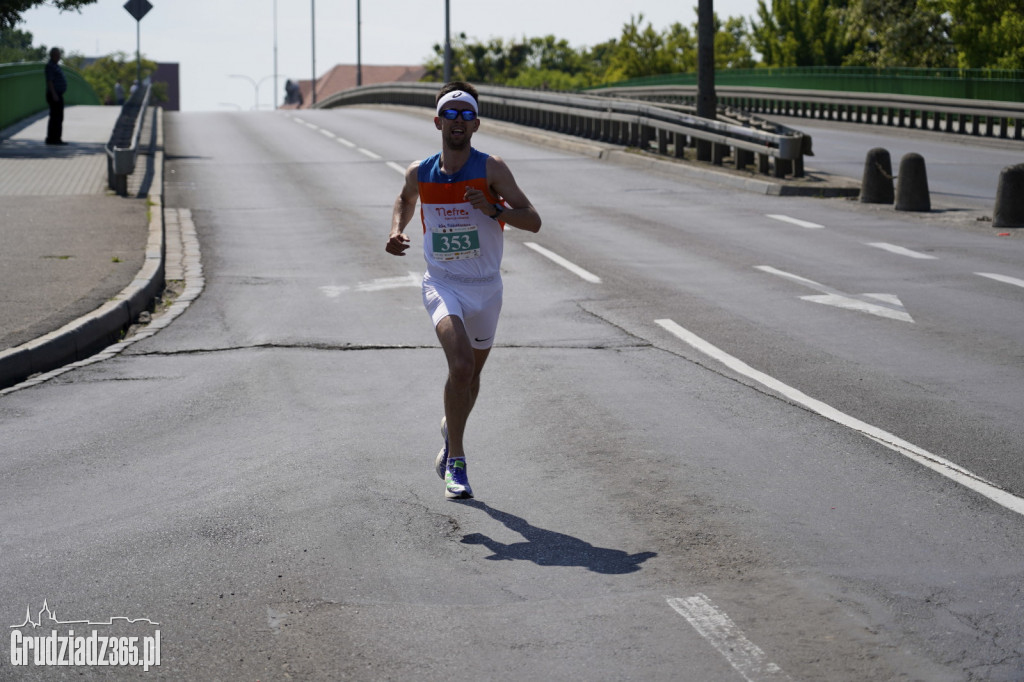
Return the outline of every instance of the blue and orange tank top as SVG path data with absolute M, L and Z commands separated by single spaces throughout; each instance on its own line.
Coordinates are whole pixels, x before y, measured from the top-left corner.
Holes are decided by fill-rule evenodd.
M 503 224 L 473 207 L 464 197 L 467 186 L 482 190 L 490 203 L 497 203 L 501 200 L 492 194 L 487 182 L 486 166 L 489 155 L 472 148 L 470 157 L 459 171 L 450 175 L 441 171 L 441 153 L 434 155 L 421 162 L 418 169 L 419 194 L 424 235 L 424 251 L 428 277 L 453 279 L 471 284 L 499 281 L 503 246 Z

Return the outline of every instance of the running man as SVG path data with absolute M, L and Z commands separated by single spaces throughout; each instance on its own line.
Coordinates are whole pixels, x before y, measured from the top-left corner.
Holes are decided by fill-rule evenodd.
M 423 247 L 427 267 L 423 282 L 423 300 L 447 360 L 449 373 L 444 389 L 444 416 L 441 427 L 444 445 L 434 461 L 437 474 L 445 480 L 445 496 L 450 499 L 471 498 L 473 494 L 467 476 L 463 438 L 466 424 L 479 392 L 480 375 L 494 341 L 502 300 L 501 266 L 504 224 L 535 233 L 541 228 L 541 218 L 519 186 L 504 161 L 471 148 L 471 139 L 480 126 L 478 95 L 473 85 L 454 81 L 442 87 L 436 97 L 435 127 L 441 132 L 442 152 L 422 161 L 412 163 L 406 171 L 404 185 L 394 205 L 391 229 L 385 251 L 393 255 L 404 256 L 411 239 L 403 231 L 413 218 L 418 199 L 424 234 Z

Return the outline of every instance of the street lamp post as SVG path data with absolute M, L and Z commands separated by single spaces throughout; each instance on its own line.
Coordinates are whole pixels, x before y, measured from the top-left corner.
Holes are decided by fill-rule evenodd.
M 362 83 L 361 43 L 361 0 L 357 0 L 357 62 L 356 85 L 361 87 Z
M 316 80 L 316 54 L 315 29 L 316 25 L 315 18 L 315 0 L 311 0 L 311 24 L 312 68 L 311 88 L 312 90 L 312 101 L 311 105 L 315 105 L 317 101 Z
M 444 55 L 444 73 L 443 78 L 446 83 L 452 81 L 452 54 L 450 38 L 450 0 L 445 0 L 445 32 Z
M 277 26 L 277 0 L 273 1 L 273 42 L 274 80 L 274 88 L 273 103 L 274 109 L 278 109 L 278 49 Z
M 254 110 L 259 110 L 259 89 L 262 84 L 269 79 L 274 78 L 276 84 L 277 73 L 263 77 L 258 81 L 246 75 L 236 74 L 231 74 L 229 78 L 237 78 L 247 80 L 254 88 Z

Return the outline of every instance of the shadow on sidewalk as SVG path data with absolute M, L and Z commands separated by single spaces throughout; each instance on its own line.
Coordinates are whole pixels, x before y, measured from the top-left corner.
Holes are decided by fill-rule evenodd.
M 480 501 L 473 499 L 459 502 L 465 506 L 479 509 L 512 530 L 523 536 L 526 541 L 508 544 L 498 542 L 480 533 L 467 534 L 461 542 L 465 544 L 481 544 L 493 553 L 487 560 L 526 560 L 541 566 L 579 566 L 596 573 L 609 574 L 625 574 L 639 571 L 643 562 L 658 555 L 654 552 L 630 554 L 620 550 L 597 547 L 575 537 L 533 526 L 523 518 L 495 509 Z
M 105 143 L 70 142 L 65 145 L 48 145 L 40 140 L 13 140 L 7 139 L 0 146 L 0 158 L 33 158 L 37 159 L 60 158 L 68 158 L 101 154 L 105 153 Z

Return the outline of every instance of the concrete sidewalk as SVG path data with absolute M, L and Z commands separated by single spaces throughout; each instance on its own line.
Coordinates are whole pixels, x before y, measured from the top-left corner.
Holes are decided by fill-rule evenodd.
M 160 115 L 151 109 L 147 114 L 136 171 L 129 181 L 129 197 L 120 197 L 107 189 L 105 146 L 120 111 L 118 107 L 74 106 L 65 111 L 64 146 L 45 146 L 47 116 L 36 117 L 0 133 L 0 378 L 0 389 L 33 375 L 82 359 L 117 341 L 125 329 L 150 303 L 163 286 L 161 191 Z M 152 211 L 147 195 L 156 200 Z

